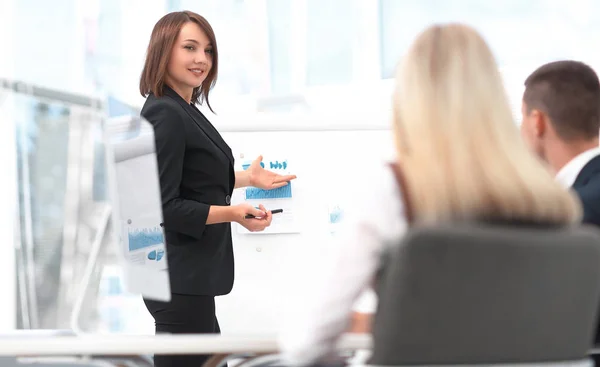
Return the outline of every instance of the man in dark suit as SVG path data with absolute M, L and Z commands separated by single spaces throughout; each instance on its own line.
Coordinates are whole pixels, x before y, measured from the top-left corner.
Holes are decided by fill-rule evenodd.
M 600 154 L 599 141 L 600 119 L 600 83 L 598 77 L 592 68 L 581 62 L 567 60 L 545 64 L 536 70 L 526 79 L 522 108 L 523 119 L 521 127 L 522 135 L 531 148 L 554 170 L 557 180 L 565 186 L 574 189 L 582 201 L 584 212 L 583 222 L 600 225 Z
M 574 190 L 580 198 L 583 206 L 583 222 L 600 226 L 600 154 L 599 141 L 600 119 L 600 83 L 597 75 L 592 68 L 581 62 L 567 60 L 549 63 L 538 68 L 525 80 L 525 91 L 523 96 L 521 133 L 528 144 L 550 167 L 556 173 L 556 179 L 566 187 Z M 595 343 L 600 345 L 600 327 L 596 333 Z M 598 357 L 595 364 L 600 366 Z

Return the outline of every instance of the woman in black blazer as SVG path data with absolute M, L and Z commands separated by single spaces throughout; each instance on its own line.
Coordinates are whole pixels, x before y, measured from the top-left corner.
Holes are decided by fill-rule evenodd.
M 157 22 L 152 33 L 140 82 L 140 91 L 147 99 L 140 114 L 154 126 L 163 209 L 164 226 L 172 294 L 170 302 L 144 300 L 155 321 L 157 333 L 220 333 L 220 327 L 216 318 L 214 296 L 228 294 L 233 287 L 234 269 L 230 222 L 238 222 L 250 231 L 261 231 L 271 224 L 272 215 L 261 204 L 258 209 L 248 204 L 229 206 L 233 189 L 250 185 L 265 189 L 283 187 L 296 176 L 282 176 L 263 169 L 260 164 L 262 156 L 255 160 L 247 170 L 234 173 L 234 159 L 231 150 L 219 133 L 196 107 L 196 103 L 204 101 L 210 106 L 208 95 L 217 77 L 218 61 L 217 46 L 214 33 L 209 23 L 200 15 L 186 11 L 169 13 Z M 156 367 L 173 366 L 200 366 L 209 356 L 155 356 Z M 252 214 L 256 218 L 246 219 L 246 214 Z

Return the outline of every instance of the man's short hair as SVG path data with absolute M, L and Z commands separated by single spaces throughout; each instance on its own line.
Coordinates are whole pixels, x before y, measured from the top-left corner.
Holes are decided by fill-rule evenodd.
M 552 125 L 561 139 L 568 141 L 573 140 L 598 138 L 600 127 L 600 82 L 597 75 L 592 68 L 581 62 L 569 60 L 547 63 L 533 72 L 525 81 L 525 90 L 523 98 L 529 112 L 534 109 L 540 110 L 550 118 Z

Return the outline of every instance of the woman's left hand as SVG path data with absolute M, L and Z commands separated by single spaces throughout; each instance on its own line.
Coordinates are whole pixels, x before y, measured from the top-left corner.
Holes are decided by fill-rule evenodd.
M 271 171 L 264 169 L 261 164 L 263 158 L 262 155 L 255 159 L 252 163 L 248 169 L 249 177 L 250 181 L 250 185 L 259 188 L 267 190 L 275 189 L 287 185 L 291 180 L 296 179 L 296 175 L 280 175 Z

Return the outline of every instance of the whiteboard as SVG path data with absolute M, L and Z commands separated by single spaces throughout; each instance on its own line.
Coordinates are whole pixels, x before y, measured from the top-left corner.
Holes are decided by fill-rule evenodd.
M 235 257 L 235 281 L 233 291 L 228 295 L 217 298 L 217 313 L 223 334 L 276 334 L 281 314 L 282 301 L 292 284 L 305 276 L 298 271 L 310 271 L 310 262 L 318 256 L 332 239 L 330 216 L 330 207 L 337 205 L 343 210 L 352 210 L 352 204 L 357 195 L 368 195 L 368 192 L 357 192 L 358 187 L 368 187 L 370 174 L 381 167 L 382 163 L 395 157 L 391 130 L 373 130 L 367 131 L 291 131 L 256 132 L 226 132 L 222 135 L 232 149 L 237 160 L 242 152 L 253 152 L 267 156 L 284 156 L 289 159 L 291 172 L 299 177 L 293 184 L 294 193 L 300 204 L 297 210 L 301 226 L 300 233 L 282 234 L 246 235 L 238 234 L 234 223 L 232 228 Z M 234 205 L 244 199 L 236 192 L 231 200 Z

